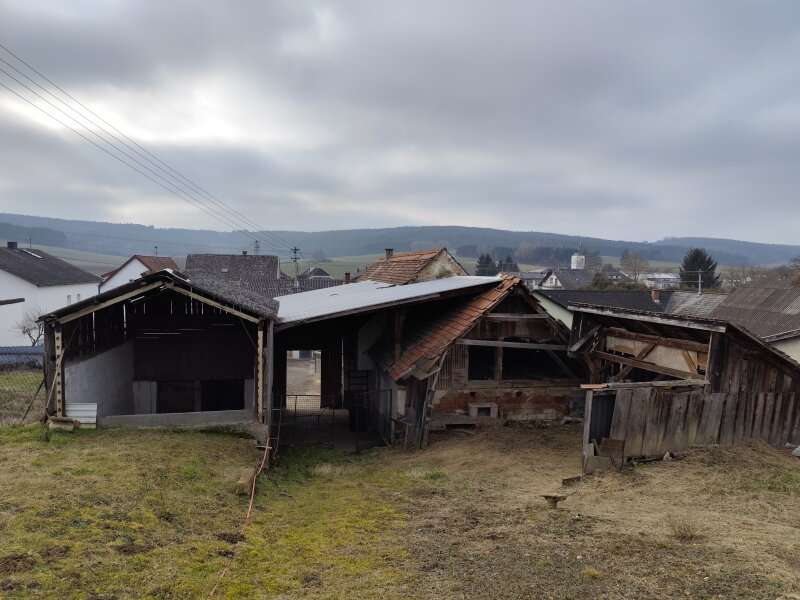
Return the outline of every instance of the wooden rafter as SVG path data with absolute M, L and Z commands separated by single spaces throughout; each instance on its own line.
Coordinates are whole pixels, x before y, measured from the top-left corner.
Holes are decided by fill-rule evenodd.
M 597 351 L 593 352 L 594 357 L 607 361 L 625 365 L 630 365 L 636 368 L 652 372 L 685 379 L 691 379 L 696 378 L 697 374 L 661 366 L 651 363 L 633 358 L 621 356 L 605 352 Z
M 653 343 L 649 343 L 635 356 L 635 360 L 643 361 L 656 347 L 656 344 Z M 614 379 L 616 381 L 620 381 L 624 379 L 630 372 L 635 366 L 629 364 L 624 366 L 623 367 Z

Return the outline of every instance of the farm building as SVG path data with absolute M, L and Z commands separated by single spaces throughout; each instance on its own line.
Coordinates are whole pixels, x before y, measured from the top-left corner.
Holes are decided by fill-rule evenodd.
M 723 320 L 574 304 L 570 308 L 574 316 L 569 350 L 586 363 L 591 383 L 587 385 L 584 455 L 591 460 L 598 453 L 605 458 L 609 453 L 627 457 L 656 457 L 696 445 L 733 444 L 749 439 L 761 439 L 774 445 L 782 445 L 787 442 L 800 443 L 800 364 L 739 325 Z
M 389 439 L 395 432 L 420 444 L 425 426 L 444 427 L 450 424 L 474 424 L 485 418 L 556 419 L 566 414 L 576 399 L 580 399 L 581 366 L 565 356 L 569 330 L 545 314 L 519 278 L 456 276 L 402 286 L 366 280 L 340 288 L 276 298 L 280 305 L 275 337 L 274 398 L 279 404 L 286 395 L 284 351 L 296 349 L 322 349 L 321 405 L 357 411 Z
M 43 316 L 49 413 L 90 424 L 153 425 L 178 425 L 264 422 L 264 410 L 269 402 L 268 372 L 271 335 L 277 304 L 231 284 L 209 281 L 200 286 L 171 271 L 159 271 Z

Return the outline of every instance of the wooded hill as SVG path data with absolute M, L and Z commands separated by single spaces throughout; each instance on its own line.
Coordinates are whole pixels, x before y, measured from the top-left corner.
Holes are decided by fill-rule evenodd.
M 638 252 L 651 261 L 680 262 L 689 247 L 705 247 L 721 265 L 781 265 L 800 254 L 800 246 L 771 244 L 712 238 L 671 238 L 647 243 L 540 232 L 528 232 L 460 226 L 409 226 L 404 227 L 311 232 L 293 231 L 271 231 L 258 233 L 262 253 L 275 253 L 277 246 L 295 245 L 302 249 L 304 256 L 356 256 L 380 253 L 388 246 L 400 252 L 446 245 L 461 256 L 475 257 L 482 252 L 542 255 L 544 263 L 547 256 L 563 256 L 579 247 L 603 256 L 618 257 L 626 250 Z M 253 249 L 253 239 L 244 233 L 175 228 L 157 228 L 150 226 L 61 219 L 0 213 L 0 239 L 14 239 L 26 243 L 29 237 L 33 243 L 122 256 L 138 253 L 151 254 L 158 245 L 159 254 L 181 256 L 191 252 L 226 253 Z M 287 257 L 289 249 L 281 248 L 279 254 Z M 279 238 L 285 241 L 280 244 L 273 241 Z

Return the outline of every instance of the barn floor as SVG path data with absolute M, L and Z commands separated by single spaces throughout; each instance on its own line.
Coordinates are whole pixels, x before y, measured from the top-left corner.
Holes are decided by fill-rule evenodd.
M 764 446 L 695 452 L 684 460 L 640 466 L 623 473 L 596 477 L 565 490 L 570 495 L 557 510 L 548 509 L 540 494 L 561 489 L 561 479 L 578 473 L 579 429 L 557 426 L 547 429 L 505 428 L 471 434 L 434 434 L 430 449 L 413 455 L 382 448 L 358 456 L 314 447 L 284 453 L 280 464 L 260 480 L 253 519 L 241 540 L 237 534 L 248 500 L 232 492 L 241 467 L 253 464 L 259 456 L 251 441 L 228 434 L 106 430 L 54 435 L 49 443 L 40 441 L 38 428 L 0 428 L 0 597 L 170 598 L 207 597 L 224 566 L 230 566 L 216 598 L 721 598 L 774 599 L 800 593 L 800 461 Z

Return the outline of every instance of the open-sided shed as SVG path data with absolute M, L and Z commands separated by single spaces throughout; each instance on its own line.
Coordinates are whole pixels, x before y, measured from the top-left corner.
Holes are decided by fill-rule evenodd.
M 206 282 L 200 287 L 173 271 L 163 270 L 43 316 L 45 331 L 45 359 L 49 414 L 76 419 L 84 424 L 168 425 L 205 425 L 235 423 L 266 423 L 269 416 L 269 374 L 276 303 L 230 284 Z

